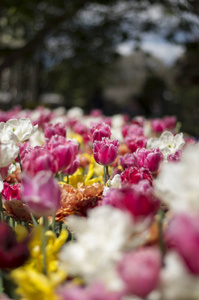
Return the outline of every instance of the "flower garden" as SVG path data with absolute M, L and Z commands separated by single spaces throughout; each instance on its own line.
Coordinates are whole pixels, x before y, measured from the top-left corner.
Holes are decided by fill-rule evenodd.
M 1 193 L 0 212 L 0 299 L 49 300 L 192 300 L 199 299 L 199 148 L 196 139 L 180 132 L 180 126 L 175 116 L 166 116 L 160 119 L 147 119 L 141 116 L 132 118 L 125 115 L 104 116 L 101 110 L 93 110 L 88 116 L 77 106 L 67 111 L 63 108 L 51 110 L 40 106 L 34 110 L 26 110 L 16 107 L 6 112 L 0 111 L 0 189 Z

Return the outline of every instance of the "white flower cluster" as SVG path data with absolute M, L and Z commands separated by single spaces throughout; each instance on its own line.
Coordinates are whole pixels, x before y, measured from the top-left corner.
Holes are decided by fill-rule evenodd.
M 154 182 L 155 191 L 158 197 L 162 200 L 169 205 L 170 209 L 174 211 L 195 211 L 199 212 L 199 144 L 194 146 L 188 146 L 183 152 L 182 157 L 180 162 L 176 163 L 169 163 L 163 165 L 159 174 L 157 178 Z

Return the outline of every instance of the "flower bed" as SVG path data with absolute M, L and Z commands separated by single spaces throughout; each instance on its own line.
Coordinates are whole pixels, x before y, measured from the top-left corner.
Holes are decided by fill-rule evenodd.
M 98 300 L 134 300 L 138 299 L 165 300 L 199 299 L 199 186 L 198 182 L 199 168 L 199 145 L 194 139 L 178 132 L 179 126 L 174 116 L 157 119 L 147 119 L 143 117 L 137 117 L 130 119 L 125 115 L 104 116 L 101 111 L 95 110 L 86 116 L 80 108 L 50 110 L 40 107 L 32 111 L 15 108 L 7 112 L 0 112 L 0 189 L 1 193 L 0 210 L 0 281 L 1 299 L 13 299 Z

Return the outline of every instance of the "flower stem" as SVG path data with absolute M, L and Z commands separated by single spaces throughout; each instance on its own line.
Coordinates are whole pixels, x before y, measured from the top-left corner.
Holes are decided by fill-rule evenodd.
M 30 213 L 32 220 L 34 226 L 38 226 L 37 220 L 36 219 L 32 213 Z
M 2 197 L 1 192 L 0 195 L 0 222 L 3 222 L 4 220 L 3 210 Z
M 3 283 L 3 273 L 1 269 L 0 270 L 0 294 L 2 294 L 4 290 Z
M 42 232 L 41 243 L 41 247 L 43 258 L 43 274 L 46 275 L 47 275 L 47 264 L 46 247 L 46 236 L 45 234 L 48 228 L 48 219 L 47 217 L 43 217 L 43 225 Z
M 21 161 L 20 154 L 18 154 L 18 158 L 20 166 L 21 172 L 23 172 L 23 169 Z
M 55 214 L 53 214 L 52 217 L 52 230 L 55 234 Z
M 108 167 L 109 166 L 104 166 L 104 184 L 106 187 L 106 184 L 109 178 Z

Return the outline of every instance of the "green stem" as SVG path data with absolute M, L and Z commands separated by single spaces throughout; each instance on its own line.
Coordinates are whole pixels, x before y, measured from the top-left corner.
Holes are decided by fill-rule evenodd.
M 20 154 L 18 154 L 18 158 L 20 166 L 21 172 L 23 172 L 23 169 L 21 161 Z
M 1 269 L 0 270 L 0 294 L 2 294 L 4 290 L 3 283 L 3 273 Z
M 55 214 L 53 214 L 52 217 L 52 230 L 55 234 Z
M 0 195 L 0 222 L 3 222 L 4 220 L 3 210 L 2 197 L 1 192 Z
M 104 166 L 104 185 L 106 186 L 108 179 L 109 179 L 108 166 Z
M 62 227 L 62 222 L 59 222 L 59 235 L 61 233 Z
M 46 236 L 45 234 L 48 228 L 48 219 L 47 217 L 43 217 L 43 225 L 42 232 L 41 243 L 41 247 L 43 258 L 43 274 L 46 275 L 47 275 L 47 264 L 46 247 Z
M 36 219 L 32 213 L 30 213 L 32 220 L 34 226 L 38 226 L 37 220 Z

